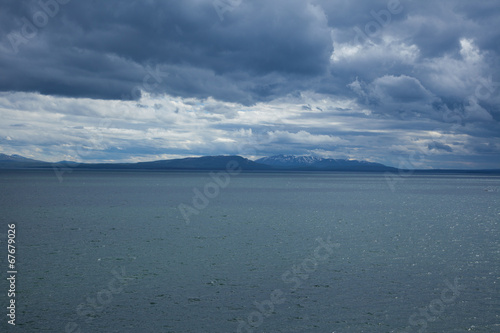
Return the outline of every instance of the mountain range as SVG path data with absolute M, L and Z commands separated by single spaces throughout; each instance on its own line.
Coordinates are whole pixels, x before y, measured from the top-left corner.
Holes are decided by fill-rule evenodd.
M 380 164 L 363 161 L 336 159 L 327 159 L 311 156 L 277 155 L 270 157 L 261 158 L 255 161 L 239 156 L 206 156 L 202 157 L 152 161 L 148 162 L 128 163 L 82 163 L 63 161 L 54 163 L 36 160 L 17 155 L 10 155 L 0 154 L 0 169 L 53 168 L 100 169 L 167 170 L 224 170 L 229 162 L 235 163 L 243 170 L 258 170 L 267 171 L 278 170 L 331 171 L 335 170 L 342 171 L 393 171 L 397 169 Z
M 381 171 L 398 170 L 395 168 L 389 167 L 382 164 L 363 161 L 340 159 L 328 159 L 312 156 L 279 155 L 278 155 L 270 157 L 266 157 L 256 160 L 255 162 L 271 166 L 276 168 L 287 169 L 314 170 L 327 170 L 350 171 Z
M 399 169 L 378 163 L 364 161 L 340 159 L 328 159 L 312 156 L 278 155 L 258 159 L 254 161 L 240 156 L 210 156 L 132 163 L 80 163 L 71 161 L 47 162 L 28 158 L 18 155 L 8 155 L 0 153 L 0 169 L 47 169 L 52 168 L 60 170 L 71 169 L 114 170 L 226 170 L 229 162 L 238 169 L 249 171 L 351 171 L 374 172 L 397 172 Z M 415 172 L 424 173 L 458 172 L 463 173 L 500 173 L 500 169 L 490 170 L 414 170 Z

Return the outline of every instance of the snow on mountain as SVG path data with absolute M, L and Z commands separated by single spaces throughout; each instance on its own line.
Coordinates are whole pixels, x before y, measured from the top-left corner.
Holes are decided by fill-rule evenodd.
M 322 159 L 317 157 L 311 156 L 305 156 L 283 155 L 276 155 L 274 156 L 261 158 L 255 161 L 255 162 L 268 165 L 280 167 L 306 167 L 322 161 Z
M 380 170 L 393 169 L 382 164 L 363 161 L 340 159 L 324 159 L 319 157 L 311 156 L 278 155 L 274 156 L 266 157 L 256 160 L 255 162 L 281 168 L 297 168 L 305 170 L 358 170 L 375 171 Z

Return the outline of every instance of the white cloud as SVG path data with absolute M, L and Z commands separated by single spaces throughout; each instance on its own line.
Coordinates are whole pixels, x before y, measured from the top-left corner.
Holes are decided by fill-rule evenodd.
M 281 143 L 286 142 L 298 144 L 315 145 L 320 145 L 318 146 L 327 145 L 333 145 L 341 143 L 346 142 L 346 141 L 340 138 L 328 135 L 314 135 L 303 130 L 296 133 L 292 133 L 287 131 L 274 131 L 268 132 L 269 137 L 272 142 L 277 142 Z
M 473 40 L 469 39 L 460 39 L 461 48 L 459 52 L 462 58 L 457 58 L 450 54 L 444 54 L 443 56 L 424 60 L 418 67 L 421 74 L 420 78 L 424 83 L 428 87 L 437 95 L 449 98 L 453 98 L 465 100 L 467 98 L 474 95 L 477 87 L 481 79 L 487 76 L 491 72 L 484 58 L 484 53 L 475 45 Z
M 396 62 L 403 64 L 413 64 L 420 58 L 420 51 L 417 45 L 407 43 L 407 36 L 399 36 L 395 33 L 388 31 L 376 41 L 367 40 L 360 44 L 356 38 L 352 40 L 344 41 L 340 41 L 340 31 L 333 29 L 331 36 L 333 45 L 333 51 L 330 59 L 333 64 L 337 66 L 363 66 L 369 63 L 376 64 L 380 63 L 385 65 Z

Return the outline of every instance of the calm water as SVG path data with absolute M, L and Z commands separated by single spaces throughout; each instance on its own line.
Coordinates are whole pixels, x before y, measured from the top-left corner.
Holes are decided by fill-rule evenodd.
M 352 173 L 241 174 L 231 177 L 229 186 L 221 189 L 205 202 L 198 202 L 198 215 L 192 214 L 188 225 L 178 208 L 179 204 L 192 205 L 195 188 L 202 190 L 211 180 L 208 173 L 114 172 L 74 171 L 59 181 L 52 171 L 7 172 L 3 170 L 0 174 L 1 269 L 7 276 L 6 245 L 7 223 L 17 224 L 17 326 L 7 325 L 7 280 L 2 278 L 2 331 L 27 332 L 314 332 L 500 332 L 500 177 L 469 175 L 412 176 L 399 181 L 392 192 L 383 175 Z M 317 246 L 330 239 L 328 250 Z

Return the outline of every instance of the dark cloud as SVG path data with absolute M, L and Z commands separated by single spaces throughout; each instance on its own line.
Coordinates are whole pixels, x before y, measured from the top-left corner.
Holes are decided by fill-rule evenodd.
M 95 101 L 136 100 L 135 110 L 123 112 L 147 112 L 152 109 L 160 122 L 176 123 L 189 112 L 212 123 L 229 120 L 234 131 L 251 128 L 265 136 L 273 132 L 274 150 L 312 149 L 316 144 L 335 149 L 335 144 L 345 142 L 331 139 L 340 133 L 355 141 L 356 149 L 363 146 L 362 138 L 377 136 L 383 131 L 406 132 L 427 137 L 426 145 L 431 152 L 457 153 L 456 145 L 428 139 L 432 131 L 460 139 L 464 154 L 490 154 L 499 150 L 500 116 L 500 5 L 494 1 L 445 0 L 441 1 L 381 0 L 249 0 L 218 2 L 211 0 L 147 0 L 143 1 L 95 0 L 0 0 L 0 91 L 8 109 L 14 105 L 38 109 L 27 93 L 38 92 L 44 96 L 60 96 L 74 98 L 73 102 L 64 101 L 64 111 L 52 100 L 43 100 L 44 112 L 65 113 L 63 121 L 75 122 L 67 126 L 78 126 L 79 117 L 104 117 L 103 106 L 87 108 L 87 98 Z M 269 113 L 282 108 L 299 109 L 287 115 L 286 119 L 305 123 L 282 125 L 279 117 L 262 120 L 261 126 L 239 119 L 240 108 L 257 106 Z M 163 106 L 162 96 L 184 99 L 167 106 Z M 385 149 L 395 138 L 380 138 L 379 149 Z M 230 138 L 216 137 L 222 148 L 230 147 Z M 376 158 L 385 158 L 365 145 L 364 150 Z M 9 128 L 23 130 L 30 127 L 29 121 L 25 128 L 11 124 Z M 151 105 L 140 99 L 146 95 L 153 101 Z M 202 153 L 203 147 L 184 149 Z M 265 103 L 282 103 L 276 109 Z M 16 103 L 15 98 L 21 98 L 25 103 Z M 358 152 L 346 148 L 343 153 Z M 114 103 L 107 112 L 113 113 Z
M 419 101 L 424 103 L 432 97 L 430 93 L 426 90 L 418 80 L 414 78 L 406 76 L 401 76 L 397 77 L 393 76 L 385 76 L 375 80 L 373 83 L 374 94 L 376 94 L 378 99 L 382 100 L 389 99 L 397 102 L 406 103 Z
M 128 93 L 137 86 L 141 86 L 147 73 L 146 67 L 161 66 L 173 76 L 159 83 L 160 91 L 180 95 L 216 96 L 226 100 L 238 99 L 244 103 L 296 89 L 287 85 L 279 89 L 273 86 L 281 83 L 280 78 L 291 78 L 289 84 L 325 73 L 329 64 L 329 58 L 332 50 L 329 27 L 321 9 L 304 1 L 261 1 L 243 2 L 235 9 L 226 13 L 223 22 L 218 16 L 212 1 L 112 1 L 72 1 L 65 5 L 60 5 L 57 14 L 49 18 L 47 24 L 23 42 L 11 42 L 14 35 L 27 29 L 20 20 L 26 19 L 34 25 L 33 14 L 42 11 L 37 1 L 28 1 L 24 7 L 17 5 L 4 15 L 3 28 L 11 33 L 3 36 L 2 70 L 4 74 L 0 83 L 0 90 L 31 91 L 68 96 L 114 99 Z M 236 90 L 244 90 L 248 96 L 244 96 Z
M 428 149 L 431 150 L 441 150 L 449 152 L 452 152 L 453 150 L 451 146 L 438 142 L 434 141 L 428 145 Z
M 350 93 L 346 86 L 358 76 L 360 81 L 369 83 L 386 76 L 414 76 L 426 89 L 438 96 L 445 95 L 444 89 L 433 89 L 429 77 L 424 68 L 415 68 L 424 59 L 432 59 L 448 54 L 453 58 L 459 55 L 461 38 L 476 38 L 479 45 L 496 45 L 496 30 L 477 19 L 484 16 L 491 25 L 499 8 L 487 2 L 471 5 L 467 1 L 416 2 L 401 0 L 313 1 L 291 0 L 233 2 L 233 7 L 217 9 L 212 0 L 198 1 L 96 1 L 62 1 L 56 6 L 43 7 L 39 1 L 6 1 L 5 11 L 1 14 L 2 41 L 0 91 L 38 91 L 44 94 L 109 99 L 138 99 L 141 90 L 182 96 L 213 97 L 223 100 L 240 102 L 247 105 L 309 88 L 324 93 Z M 386 54 L 374 54 L 368 49 L 364 51 L 365 57 L 337 65 L 329 63 L 333 48 L 332 42 L 348 43 L 379 44 Z M 402 53 L 399 58 L 391 59 L 402 48 L 397 43 L 419 47 L 416 59 L 407 59 L 412 55 Z M 397 98 L 416 98 L 413 86 L 400 86 Z M 148 68 L 161 68 L 163 76 L 160 82 L 148 78 Z M 355 27 L 370 35 L 370 29 L 378 25 L 377 34 L 366 39 L 356 37 Z M 390 45 L 384 44 L 384 37 L 397 38 Z M 37 22 L 45 14 L 46 22 Z M 493 53 L 490 60 L 499 58 Z M 336 35 L 332 41 L 332 28 Z M 150 85 L 144 86 L 145 79 Z

